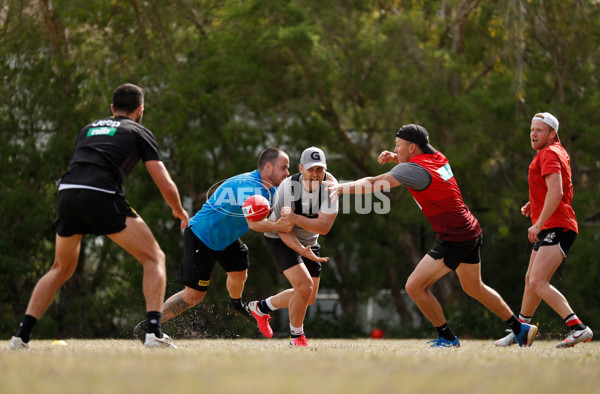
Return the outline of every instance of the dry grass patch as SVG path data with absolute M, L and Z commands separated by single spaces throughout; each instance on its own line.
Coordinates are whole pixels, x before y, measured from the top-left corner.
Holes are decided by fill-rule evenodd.
M 52 341 L 32 341 L 32 349 L 18 352 L 8 351 L 8 341 L 3 341 L 0 359 L 0 393 L 167 393 L 336 393 L 510 393 L 600 393 L 600 344 L 593 342 L 562 350 L 554 349 L 555 342 L 538 341 L 530 348 L 496 348 L 491 341 L 463 340 L 461 349 L 430 349 L 423 340 L 311 340 L 312 349 L 289 348 L 286 340 L 177 340 L 178 350 L 162 349 L 148 350 L 135 340 L 66 340 L 67 346 L 52 345 Z

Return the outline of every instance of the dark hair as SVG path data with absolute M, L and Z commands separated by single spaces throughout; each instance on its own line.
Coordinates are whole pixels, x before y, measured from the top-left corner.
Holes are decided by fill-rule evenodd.
M 144 103 L 144 91 L 139 87 L 135 85 L 130 83 L 126 83 L 121 85 L 116 88 L 113 94 L 112 104 L 115 111 L 122 111 L 127 113 L 131 113 Z
M 285 153 L 280 149 L 271 147 L 266 149 L 259 155 L 257 167 L 261 171 L 269 161 L 274 166 L 276 161 L 282 153 Z

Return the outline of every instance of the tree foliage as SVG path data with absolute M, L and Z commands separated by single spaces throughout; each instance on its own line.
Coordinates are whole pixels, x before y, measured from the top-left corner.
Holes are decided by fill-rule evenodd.
M 448 155 L 464 198 L 484 226 L 483 276 L 518 312 L 530 248 L 526 235 L 528 223 L 518 210 L 527 199 L 527 167 L 533 155 L 528 138 L 529 119 L 538 111 L 550 111 L 559 118 L 561 140 L 571 154 L 575 194 L 574 204 L 581 226 L 581 233 L 556 281 L 582 319 L 598 327 L 600 293 L 594 285 L 600 273 L 600 263 L 594 251 L 599 234 L 598 122 L 600 99 L 597 76 L 600 8 L 590 0 L 540 1 L 445 0 L 441 2 L 392 0 L 365 1 L 307 0 L 178 0 L 163 2 L 76 0 L 0 0 L 0 178 L 5 193 L 0 201 L 0 301 L 2 316 L 0 331 L 9 336 L 22 314 L 34 284 L 52 263 L 54 234 L 50 225 L 54 207 L 54 182 L 65 170 L 77 131 L 85 124 L 108 113 L 111 90 L 123 81 L 137 83 L 147 91 L 144 124 L 156 134 L 166 163 L 192 215 L 203 205 L 211 184 L 255 167 L 258 153 L 267 146 L 278 146 L 289 152 L 295 170 L 301 150 L 313 144 L 322 147 L 328 155 L 329 170 L 340 180 L 349 180 L 390 170 L 375 163 L 378 152 L 393 147 L 395 130 L 405 123 L 420 123 L 429 130 L 434 146 Z M 321 286 L 336 289 L 347 321 L 356 321 L 359 303 L 383 288 L 390 289 L 405 332 L 413 323 L 402 287 L 413 267 L 432 244 L 435 235 L 405 189 L 390 190 L 391 213 L 383 215 L 356 213 L 357 199 L 346 200 L 331 232 L 321 239 L 323 254 L 333 257 L 324 268 Z M 38 336 L 69 335 L 94 336 L 125 335 L 131 324 L 144 317 L 140 265 L 131 257 L 103 238 L 87 237 L 78 268 L 36 330 Z M 176 224 L 147 173 L 140 166 L 125 182 L 127 198 L 150 226 L 168 256 L 168 295 L 180 288 L 174 279 L 182 256 L 181 237 Z M 467 335 L 492 335 L 487 326 L 501 327 L 501 323 L 463 295 L 453 273 L 433 288 L 447 308 L 450 322 L 475 321 L 460 327 Z M 199 334 L 253 335 L 225 314 L 224 276 L 217 266 L 206 303 L 187 314 L 204 323 Z M 244 298 L 268 296 L 286 285 L 265 252 L 260 235 L 249 233 L 243 238 L 250 247 L 252 264 Z M 549 308 L 541 307 L 538 318 L 554 330 L 561 322 Z

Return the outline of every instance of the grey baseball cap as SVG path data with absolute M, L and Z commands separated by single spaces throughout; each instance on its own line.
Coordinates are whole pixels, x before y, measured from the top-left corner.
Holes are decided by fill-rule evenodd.
M 309 169 L 314 166 L 319 166 L 323 167 L 327 170 L 326 158 L 323 150 L 313 146 L 304 150 L 301 156 L 300 163 L 305 169 Z

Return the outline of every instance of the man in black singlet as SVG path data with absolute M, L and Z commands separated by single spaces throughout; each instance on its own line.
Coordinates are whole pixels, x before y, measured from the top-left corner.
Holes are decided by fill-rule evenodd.
M 181 228 L 187 227 L 189 218 L 182 206 L 177 188 L 161 160 L 157 143 L 151 131 L 140 124 L 144 108 L 144 94 L 141 88 L 132 84 L 124 84 L 115 89 L 111 106 L 112 116 L 91 123 L 80 131 L 68 170 L 58 182 L 56 218 L 53 222 L 56 233 L 55 261 L 50 270 L 36 284 L 24 317 L 9 345 L 9 349 L 25 349 L 29 347 L 32 328 L 49 306 L 59 288 L 71 277 L 77 266 L 83 234 L 106 235 L 138 260 L 143 266 L 143 290 L 146 303 L 148 326 L 145 342 L 146 347 L 175 347 L 170 337 L 163 333 L 161 327 L 161 310 L 166 288 L 165 256 L 148 226 L 129 205 L 123 194 L 122 182 L 141 158 L 172 211 L 173 216 L 181 220 Z

